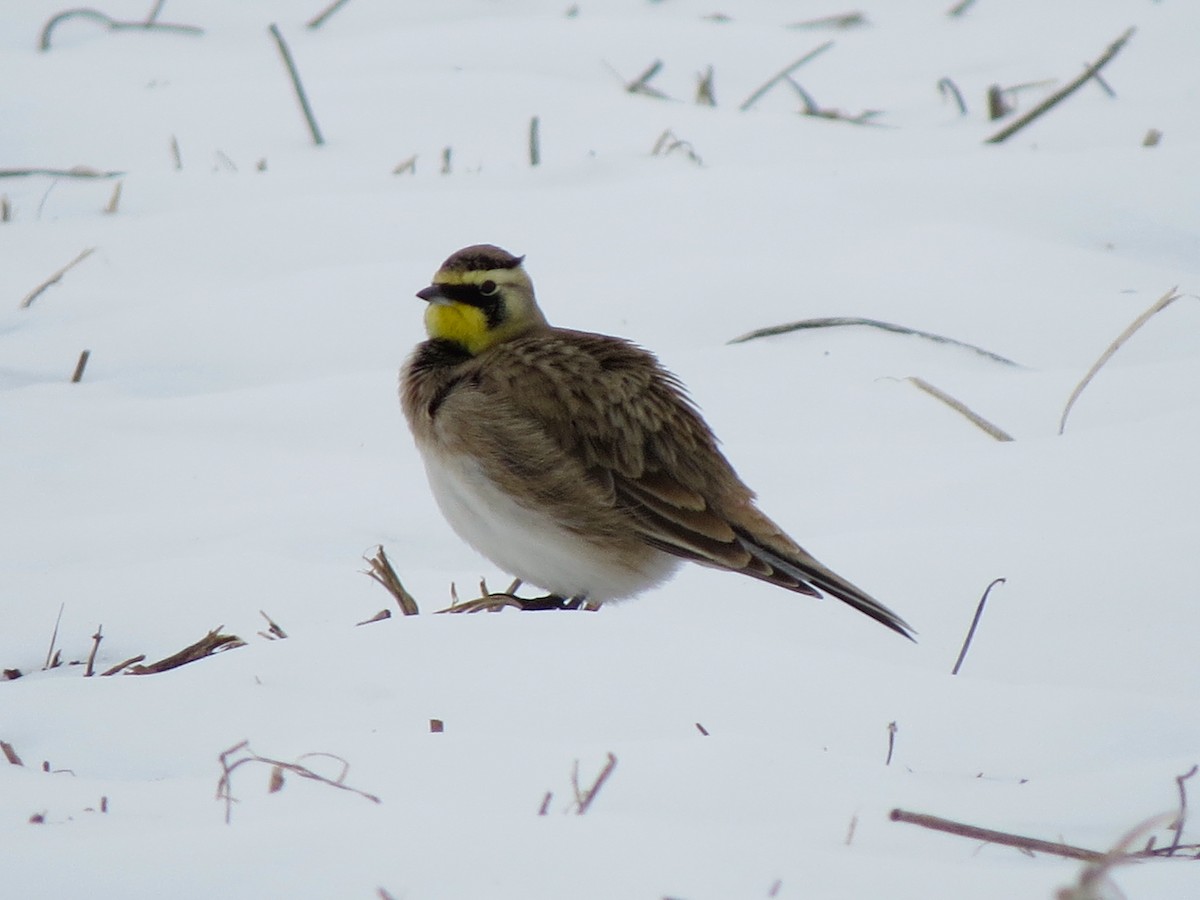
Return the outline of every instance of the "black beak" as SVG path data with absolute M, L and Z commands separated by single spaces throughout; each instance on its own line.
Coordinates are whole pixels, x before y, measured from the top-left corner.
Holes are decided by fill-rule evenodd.
M 415 296 L 426 301 L 432 301 L 445 296 L 442 291 L 439 285 L 433 284 L 417 292 Z

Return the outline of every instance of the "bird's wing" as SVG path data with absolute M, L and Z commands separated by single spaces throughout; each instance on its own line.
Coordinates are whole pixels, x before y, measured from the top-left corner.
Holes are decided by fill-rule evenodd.
M 645 541 L 661 550 L 709 566 L 736 571 L 794 591 L 820 597 L 822 589 L 906 636 L 909 626 L 867 594 L 841 578 L 802 549 L 754 505 L 754 496 L 719 450 L 716 439 L 678 381 L 647 351 L 619 338 L 556 330 L 500 344 L 480 374 L 478 388 L 503 406 L 505 418 L 540 431 L 595 484 L 602 487 L 608 502 Z M 534 477 L 550 477 L 543 458 L 526 467 Z

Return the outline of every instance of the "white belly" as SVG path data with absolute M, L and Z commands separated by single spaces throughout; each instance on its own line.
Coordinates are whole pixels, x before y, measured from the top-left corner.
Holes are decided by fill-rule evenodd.
M 445 517 L 460 537 L 502 569 L 525 582 L 565 598 L 586 597 L 596 603 L 633 596 L 666 580 L 681 563 L 677 558 L 658 551 L 635 567 L 561 527 L 550 516 L 540 511 L 524 507 L 490 481 L 471 458 L 461 455 L 446 456 L 422 453 L 431 489 Z

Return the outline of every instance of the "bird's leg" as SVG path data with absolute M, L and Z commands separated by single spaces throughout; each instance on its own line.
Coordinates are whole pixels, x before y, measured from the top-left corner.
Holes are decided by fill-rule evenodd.
M 587 602 L 585 597 L 566 598 L 552 594 L 541 597 L 529 598 L 518 597 L 511 593 L 515 586 L 507 592 L 495 593 L 487 593 L 476 599 L 456 604 L 438 612 L 451 613 L 473 613 L 483 611 L 498 611 L 506 607 L 513 607 L 523 611 L 595 609 L 599 606 Z

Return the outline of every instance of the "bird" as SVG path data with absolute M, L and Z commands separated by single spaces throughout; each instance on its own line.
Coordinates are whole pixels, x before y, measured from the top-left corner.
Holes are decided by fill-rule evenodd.
M 592 608 L 639 594 L 666 582 L 685 561 L 749 576 L 815 598 L 827 593 L 912 641 L 915 632 L 901 617 L 814 558 L 755 506 L 755 493 L 739 478 L 682 382 L 645 349 L 623 338 L 550 326 L 539 305 L 523 259 L 491 244 L 476 244 L 453 252 L 416 296 L 425 301 L 424 322 L 428 338 L 414 349 L 401 370 L 401 405 L 439 508 L 458 536 L 519 582 L 549 591 L 547 597 L 518 599 L 510 588 L 501 603 L 527 609 Z

